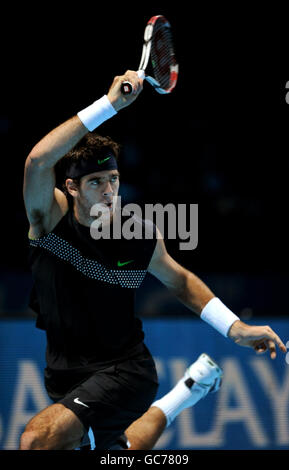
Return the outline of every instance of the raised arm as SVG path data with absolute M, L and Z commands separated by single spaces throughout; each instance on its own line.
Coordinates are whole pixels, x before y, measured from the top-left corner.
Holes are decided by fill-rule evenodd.
M 68 208 L 66 196 L 59 189 L 55 188 L 55 173 L 54 168 L 57 162 L 77 144 L 88 132 L 93 130 L 120 110 L 133 102 L 142 90 L 142 81 L 134 71 L 127 71 L 124 75 L 115 77 L 107 94 L 87 108 L 60 125 L 50 132 L 33 147 L 25 162 L 23 191 L 26 211 L 30 225 L 29 236 L 33 238 L 37 238 L 51 231 L 63 216 Z M 133 85 L 133 94 L 124 96 L 120 91 L 121 85 L 124 80 L 129 80 Z
M 65 213 L 68 207 L 66 196 L 59 190 L 55 186 L 55 175 L 54 166 L 88 131 L 77 116 L 75 116 L 59 126 L 43 138 L 32 150 L 26 159 L 24 173 L 24 187 L 23 185 L 25 207 L 30 226 L 29 236 L 32 238 L 37 238 L 51 231 Z

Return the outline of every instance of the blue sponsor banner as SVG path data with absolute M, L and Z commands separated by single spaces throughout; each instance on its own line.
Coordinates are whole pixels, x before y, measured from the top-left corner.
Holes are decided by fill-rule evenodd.
M 143 321 L 146 335 L 146 342 L 156 361 L 160 383 L 158 398 L 168 392 L 183 374 L 185 369 L 204 351 L 217 361 L 224 371 L 224 379 L 221 389 L 215 394 L 210 394 L 193 408 L 184 410 L 171 426 L 163 433 L 156 447 L 162 449 L 289 449 L 289 351 L 287 356 L 279 352 L 276 359 L 272 362 L 268 355 L 257 356 L 251 349 L 239 347 L 199 320 L 179 319 L 153 319 Z M 43 383 L 43 370 L 45 366 L 45 333 L 35 328 L 34 321 L 2 320 L 0 324 L 0 449 L 17 449 L 20 435 L 29 419 L 42 409 L 51 403 L 45 391 Z M 289 320 L 273 320 L 266 318 L 249 324 L 269 324 L 279 335 L 285 344 L 289 339 Z

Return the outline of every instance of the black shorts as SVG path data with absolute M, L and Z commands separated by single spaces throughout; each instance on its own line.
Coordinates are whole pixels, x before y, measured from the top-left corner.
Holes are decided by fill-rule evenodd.
M 156 395 L 158 387 L 158 380 L 154 360 L 144 344 L 139 353 L 128 359 L 109 366 L 88 372 L 81 368 L 72 372 L 68 370 L 60 371 L 45 368 L 45 386 L 49 396 L 56 403 L 60 403 L 73 411 L 83 424 L 87 432 L 91 426 L 95 441 L 95 449 L 109 449 L 132 422 L 139 418 L 151 405 Z

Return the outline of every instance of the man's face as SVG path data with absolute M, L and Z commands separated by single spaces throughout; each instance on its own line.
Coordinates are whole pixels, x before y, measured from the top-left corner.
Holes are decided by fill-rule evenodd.
M 115 169 L 113 170 L 108 170 L 92 173 L 81 178 L 79 188 L 70 190 L 74 187 L 70 185 L 71 180 L 66 180 L 67 187 L 70 193 L 74 198 L 74 210 L 77 220 L 82 224 L 88 226 L 95 220 L 95 216 L 91 216 L 90 214 L 92 206 L 98 204 L 100 209 L 103 207 L 107 212 L 109 209 L 110 217 L 110 222 L 112 219 L 115 207 L 116 197 L 118 195 L 119 187 L 119 171 Z

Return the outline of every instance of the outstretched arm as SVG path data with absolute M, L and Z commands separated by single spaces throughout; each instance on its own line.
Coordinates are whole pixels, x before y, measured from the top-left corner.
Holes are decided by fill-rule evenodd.
M 162 282 L 182 303 L 199 315 L 210 300 L 214 298 L 214 294 L 205 283 L 194 274 L 183 267 L 172 258 L 167 251 L 159 229 L 157 227 L 157 234 L 158 240 L 149 266 L 148 271 Z
M 251 347 L 258 353 L 262 353 L 268 350 L 272 359 L 276 358 L 276 344 L 282 352 L 286 353 L 286 348 L 284 344 L 277 334 L 268 326 L 249 326 L 243 322 L 228 309 L 198 277 L 177 263 L 167 252 L 164 242 L 161 237 L 157 240 L 157 245 L 149 266 L 149 272 L 156 277 L 169 289 L 175 294 L 180 301 L 223 334 L 228 337 L 241 346 Z

